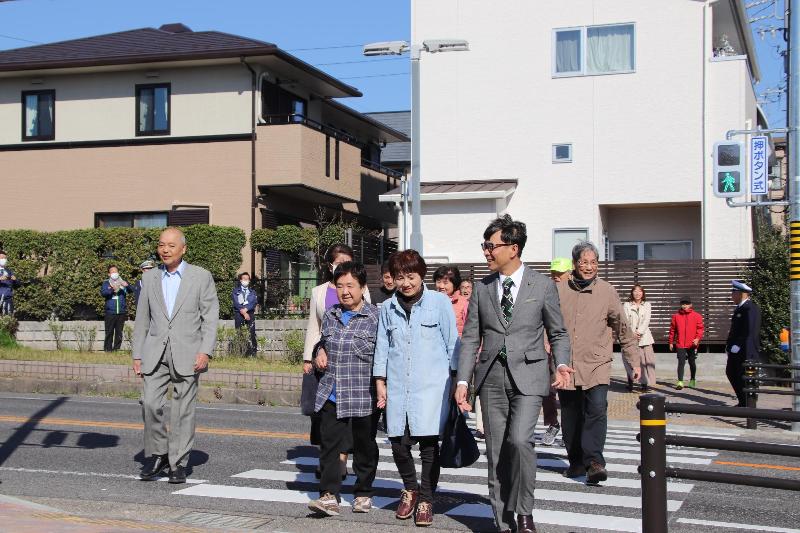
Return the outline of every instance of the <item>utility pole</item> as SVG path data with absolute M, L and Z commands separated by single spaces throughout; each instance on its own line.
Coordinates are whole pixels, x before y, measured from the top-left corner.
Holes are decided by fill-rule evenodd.
M 788 83 L 789 89 L 787 126 L 788 130 L 787 147 L 789 160 L 787 192 L 790 210 L 790 285 L 791 341 L 792 365 L 800 365 L 800 169 L 798 158 L 800 154 L 800 137 L 797 132 L 800 125 L 800 0 L 788 0 L 789 4 L 789 40 Z M 793 410 L 800 413 L 800 383 L 794 383 Z M 792 422 L 793 432 L 800 432 L 800 422 Z M 796 370 L 794 376 L 798 375 Z

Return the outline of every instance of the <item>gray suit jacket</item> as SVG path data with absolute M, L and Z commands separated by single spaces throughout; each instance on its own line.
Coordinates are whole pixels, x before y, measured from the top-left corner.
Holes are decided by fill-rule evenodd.
M 217 325 L 219 317 L 219 304 L 215 286 L 210 272 L 198 266 L 187 264 L 174 305 L 172 319 L 168 318 L 161 284 L 163 269 L 154 269 L 145 273 L 142 279 L 143 284 L 136 310 L 133 346 L 133 358 L 142 360 L 142 373 L 147 374 L 152 372 L 159 363 L 166 347 L 169 343 L 176 373 L 183 376 L 193 375 L 196 355 L 202 353 L 212 356 L 216 345 Z
M 518 391 L 524 395 L 547 395 L 551 387 L 548 359 L 544 346 L 544 334 L 546 330 L 556 366 L 570 363 L 570 344 L 568 334 L 563 323 L 558 294 L 555 284 L 551 279 L 526 267 L 522 279 L 514 305 L 511 322 L 506 326 L 498 296 L 499 276 L 496 272 L 476 283 L 471 296 L 466 323 L 462 333 L 457 380 L 469 382 L 474 375 L 475 391 L 479 390 L 492 363 L 505 342 L 508 367 Z

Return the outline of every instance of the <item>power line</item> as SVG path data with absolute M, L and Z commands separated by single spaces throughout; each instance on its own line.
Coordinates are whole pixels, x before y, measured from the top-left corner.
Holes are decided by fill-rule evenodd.
M 336 62 L 322 63 L 315 63 L 314 66 L 328 66 L 349 64 L 366 63 L 373 63 L 387 61 L 407 60 L 407 58 L 399 57 L 392 58 L 372 59 L 359 60 L 347 61 Z
M 339 77 L 338 79 L 342 80 L 353 79 L 376 78 L 386 77 L 399 76 L 406 76 L 410 74 L 409 72 L 404 72 L 402 73 L 390 73 L 374 75 L 361 76 L 347 77 Z
M 4 38 L 9 39 L 36 44 L 45 44 L 40 42 L 22 38 L 17 37 L 8 35 L 0 34 L 0 38 Z
M 355 48 L 359 48 L 363 47 L 363 44 L 356 44 L 354 45 L 340 45 L 319 47 L 288 49 L 286 51 L 290 52 L 305 51 L 325 50 L 334 49 Z

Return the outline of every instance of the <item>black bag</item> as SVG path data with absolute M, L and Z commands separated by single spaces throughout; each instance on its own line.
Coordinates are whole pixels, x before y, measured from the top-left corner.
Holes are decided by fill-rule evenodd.
M 440 454 L 440 463 L 443 468 L 457 468 L 468 467 L 478 460 L 480 453 L 474 437 L 466 422 L 466 418 L 461 413 L 454 400 L 451 399 L 449 416 L 444 430 Z
M 315 370 L 308 374 L 303 374 L 301 393 L 301 399 L 300 401 L 302 414 L 306 416 L 310 416 L 314 415 L 317 392 L 319 384 L 322 374 L 317 372 Z

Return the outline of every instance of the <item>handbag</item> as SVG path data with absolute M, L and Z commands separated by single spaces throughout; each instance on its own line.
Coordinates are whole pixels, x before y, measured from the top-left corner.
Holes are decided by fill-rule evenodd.
M 443 468 L 461 468 L 470 466 L 478 460 L 480 453 L 477 443 L 471 431 L 467 425 L 466 419 L 461 413 L 454 400 L 450 400 L 450 412 L 444 430 L 440 453 L 440 463 Z
M 308 374 L 303 374 L 301 390 L 301 397 L 300 401 L 301 411 L 303 415 L 308 416 L 314 415 L 317 392 L 319 384 L 322 374 L 315 370 Z

